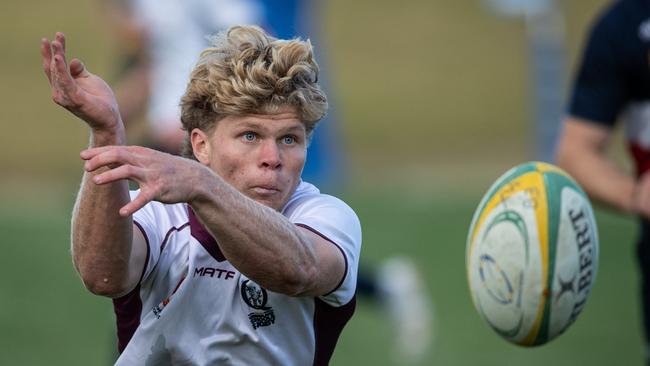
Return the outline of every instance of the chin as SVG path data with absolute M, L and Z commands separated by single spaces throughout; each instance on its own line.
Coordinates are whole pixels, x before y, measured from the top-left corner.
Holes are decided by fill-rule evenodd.
M 254 199 L 256 202 L 263 205 L 271 208 L 277 211 L 279 211 L 282 207 L 284 205 L 280 205 L 276 202 L 263 199 Z

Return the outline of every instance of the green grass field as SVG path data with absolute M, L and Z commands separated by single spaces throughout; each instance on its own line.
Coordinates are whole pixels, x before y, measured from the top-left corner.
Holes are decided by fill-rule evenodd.
M 506 343 L 485 325 L 471 304 L 464 269 L 465 236 L 474 209 L 483 191 L 507 168 L 531 158 L 530 109 L 524 24 L 520 21 L 497 18 L 486 13 L 479 1 L 417 0 L 407 2 L 331 0 L 324 10 L 327 51 L 318 55 L 328 59 L 337 98 L 332 102 L 340 116 L 349 160 L 349 185 L 344 198 L 357 210 L 364 227 L 363 263 L 375 266 L 391 255 L 409 255 L 418 263 L 435 306 L 436 339 L 422 365 L 468 366 L 537 365 L 641 365 L 643 353 L 637 295 L 638 280 L 634 252 L 635 221 L 604 211 L 597 211 L 602 246 L 598 278 L 585 310 L 568 332 L 546 346 L 527 350 Z M 99 8 L 95 3 L 70 0 L 37 3 L 9 0 L 0 14 L 0 44 L 5 52 L 0 61 L 0 123 L 0 229 L 2 248 L 0 271 L 0 365 L 109 365 L 114 320 L 110 301 L 90 295 L 77 279 L 69 255 L 69 215 L 81 169 L 78 153 L 86 144 L 87 133 L 80 123 L 52 104 L 40 66 L 38 40 L 61 29 L 68 34 L 68 52 L 83 59 L 91 70 L 110 79 L 115 48 Z M 342 334 L 332 365 L 400 365 L 391 354 L 392 329 L 378 305 L 361 300 L 354 318 Z M 569 64 L 573 65 L 589 20 L 606 0 L 590 2 L 565 2 Z
M 364 225 L 364 263 L 377 263 L 388 256 L 406 253 L 414 257 L 420 267 L 435 307 L 436 338 L 423 365 L 579 365 L 640 365 L 642 352 L 636 291 L 637 281 L 633 250 L 634 222 L 603 212 L 598 213 L 598 221 L 601 237 L 601 258 L 598 276 L 586 309 L 567 333 L 547 345 L 530 350 L 511 345 L 501 339 L 481 320 L 471 304 L 464 271 L 465 236 L 477 197 L 470 194 L 465 197 L 397 195 L 392 192 L 349 194 L 346 198 L 356 209 Z M 110 357 L 113 326 L 112 308 L 109 300 L 96 297 L 86 292 L 73 271 L 69 256 L 69 207 L 48 208 L 36 211 L 29 208 L 5 209 L 0 210 L 0 231 L 4 235 L 0 306 L 0 323 L 1 365 L 107 365 Z M 361 300 L 355 316 L 342 334 L 332 365 L 396 365 L 391 351 L 392 331 L 384 313 L 376 304 Z

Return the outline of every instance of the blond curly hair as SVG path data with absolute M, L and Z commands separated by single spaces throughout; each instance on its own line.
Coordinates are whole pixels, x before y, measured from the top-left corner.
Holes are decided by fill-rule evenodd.
M 327 97 L 318 85 L 319 68 L 314 58 L 312 46 L 309 40 L 304 41 L 299 39 L 282 40 L 269 36 L 261 28 L 254 26 L 235 26 L 211 38 L 212 46 L 203 51 L 192 73 L 185 93 L 181 99 L 181 118 L 183 129 L 188 132 L 182 153 L 184 157 L 195 158 L 189 138 L 189 134 L 195 127 L 209 133 L 220 119 L 230 115 L 261 114 L 274 113 L 286 106 L 294 107 L 304 125 L 309 137 L 320 119 L 324 117 L 328 107 Z

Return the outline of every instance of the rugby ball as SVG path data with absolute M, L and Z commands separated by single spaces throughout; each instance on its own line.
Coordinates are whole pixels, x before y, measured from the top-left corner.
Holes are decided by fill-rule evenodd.
M 598 265 L 599 248 L 596 224 L 589 199 L 577 183 L 566 173 L 553 165 L 537 162 L 528 162 L 512 168 L 498 179 L 483 197 L 472 219 L 466 246 L 466 266 L 471 296 L 478 312 L 491 328 L 508 341 L 523 346 L 534 346 L 546 343 L 564 332 L 573 323 L 584 308 L 595 279 Z

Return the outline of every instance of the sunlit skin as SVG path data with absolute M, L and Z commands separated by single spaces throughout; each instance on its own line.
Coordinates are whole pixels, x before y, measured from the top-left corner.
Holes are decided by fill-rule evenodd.
M 207 136 L 197 129 L 192 132 L 193 143 L 198 144 L 194 151 L 205 151 L 196 155 L 200 162 L 208 166 L 229 184 L 248 197 L 278 211 L 284 206 L 299 183 L 306 156 L 306 134 L 305 127 L 292 107 L 286 107 L 274 114 L 255 114 L 240 116 L 228 116 L 218 121 L 215 128 Z

